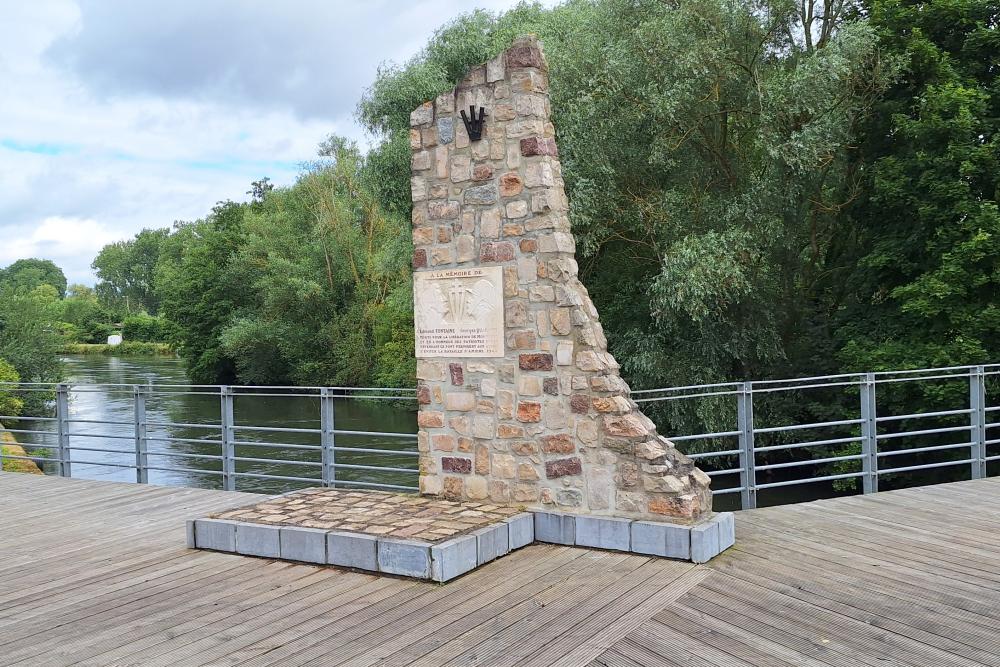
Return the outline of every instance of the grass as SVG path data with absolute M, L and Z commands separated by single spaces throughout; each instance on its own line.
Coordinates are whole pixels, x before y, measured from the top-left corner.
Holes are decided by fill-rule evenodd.
M 121 356 L 173 356 L 175 352 L 173 346 L 168 343 L 159 343 L 135 341 L 126 341 L 118 345 L 74 343 L 65 344 L 61 350 L 61 354 L 96 355 Z
M 34 461 L 19 459 L 3 459 L 2 464 L 2 471 L 7 472 L 19 472 L 33 474 L 44 474 Z M 0 424 L 0 444 L 0 451 L 6 456 L 27 456 L 26 450 L 17 443 L 12 434 L 4 430 Z

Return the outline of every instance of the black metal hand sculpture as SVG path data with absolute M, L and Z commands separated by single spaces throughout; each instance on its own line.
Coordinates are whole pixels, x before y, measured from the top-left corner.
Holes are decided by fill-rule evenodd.
M 468 117 L 464 109 L 460 112 L 470 141 L 474 142 L 479 141 L 482 137 L 482 132 L 485 120 L 485 109 L 482 107 L 479 108 L 479 116 L 477 120 L 476 116 L 475 107 L 470 104 Z

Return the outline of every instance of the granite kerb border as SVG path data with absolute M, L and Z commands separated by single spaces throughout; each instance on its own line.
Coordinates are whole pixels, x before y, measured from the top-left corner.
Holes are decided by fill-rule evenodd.
M 211 518 L 188 520 L 186 528 L 188 547 L 315 564 L 336 566 L 439 582 L 446 582 L 515 550 L 536 542 L 620 551 L 704 563 L 735 544 L 735 520 L 732 512 L 717 513 L 693 526 L 538 510 L 523 512 L 491 525 L 436 543 L 333 530 L 326 530 L 294 526 L 279 526 Z

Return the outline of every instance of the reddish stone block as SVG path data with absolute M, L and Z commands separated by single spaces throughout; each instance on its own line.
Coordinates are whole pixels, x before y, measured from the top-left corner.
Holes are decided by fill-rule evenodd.
M 546 453 L 566 454 L 575 452 L 575 445 L 573 439 L 567 434 L 558 434 L 554 435 L 544 436 L 541 439 L 543 451 Z
M 570 398 L 570 405 L 572 413 L 585 414 L 589 412 L 590 404 L 590 400 L 586 394 L 573 394 Z
M 417 416 L 418 426 L 425 428 L 439 428 L 444 426 L 444 413 L 439 411 L 419 410 Z
M 490 263 L 512 261 L 515 257 L 515 253 L 513 245 L 508 242 L 486 242 L 481 244 L 480 253 L 480 261 L 484 263 Z
M 537 251 L 537 241 L 534 239 L 521 239 L 519 245 L 520 249 L 522 253 L 531 253 Z
M 551 354 L 545 353 L 533 353 L 529 354 L 519 354 L 519 368 L 522 370 L 535 370 L 550 371 L 553 367 L 553 358 Z
M 702 511 L 701 503 L 698 496 L 694 494 L 672 497 L 656 497 L 649 500 L 648 504 L 648 508 L 651 513 L 686 519 L 692 519 L 700 515 Z
M 550 395 L 558 395 L 559 391 L 559 382 L 558 378 L 550 377 L 543 380 L 543 392 Z
M 570 457 L 572 458 L 560 459 L 546 462 L 545 466 L 546 470 L 546 477 L 550 479 L 564 476 L 579 475 L 582 473 L 582 466 L 579 457 Z
M 479 164 L 474 167 L 472 174 L 472 181 L 486 181 L 493 177 L 493 168 L 488 164 Z
M 543 70 L 547 69 L 546 62 L 541 52 L 536 46 L 530 45 L 519 45 L 513 47 L 506 52 L 506 64 L 508 68 L 520 68 L 529 67 Z
M 541 421 L 541 404 L 536 402 L 526 401 L 518 402 L 516 417 L 518 421 L 528 423 L 536 423 Z
M 430 388 L 426 385 L 420 384 L 417 388 L 417 395 L 418 403 L 422 405 L 426 405 L 431 403 L 431 393 Z
M 542 155 L 554 157 L 558 155 L 557 147 L 554 139 L 550 138 L 536 137 L 528 137 L 520 140 L 520 149 L 523 156 L 537 156 Z
M 460 386 L 464 385 L 464 374 L 462 364 L 458 363 L 449 363 L 449 369 L 451 384 L 455 386 Z
M 508 172 L 500 176 L 499 183 L 499 189 L 501 197 L 512 197 L 520 194 L 523 190 L 523 181 L 519 174 L 515 172 Z
M 427 253 L 426 249 L 422 248 L 414 250 L 412 265 L 414 269 L 426 268 L 428 264 Z
M 442 457 L 441 462 L 442 471 L 466 474 L 472 473 L 473 464 L 471 459 L 460 457 Z

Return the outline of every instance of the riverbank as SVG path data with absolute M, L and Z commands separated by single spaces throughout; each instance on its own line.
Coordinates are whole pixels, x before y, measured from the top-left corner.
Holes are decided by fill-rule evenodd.
M 13 435 L 9 432 L 0 423 L 0 449 L 5 456 L 10 456 L 27 457 L 28 455 L 26 451 L 16 440 Z M 19 472 L 39 475 L 44 474 L 37 464 L 33 461 L 25 459 L 3 459 L 2 464 L 2 471 L 7 472 Z
M 126 341 L 117 345 L 97 344 L 73 343 L 64 345 L 60 352 L 62 354 L 87 355 L 125 356 L 175 356 L 175 351 L 172 345 L 168 343 L 159 343 L 135 341 Z

